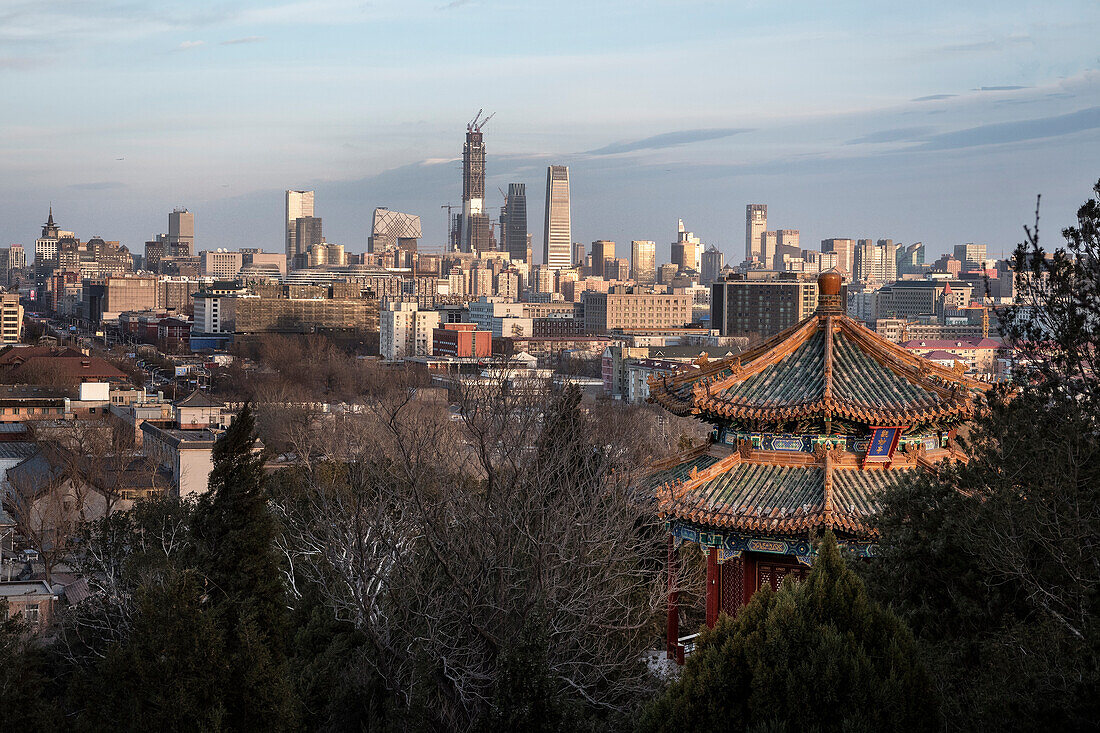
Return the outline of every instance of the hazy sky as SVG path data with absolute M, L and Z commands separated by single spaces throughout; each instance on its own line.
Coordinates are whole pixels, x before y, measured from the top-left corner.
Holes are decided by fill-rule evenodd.
M 1049 244 L 1100 176 L 1100 6 L 1095 0 L 888 3 L 846 1 L 538 0 L 207 2 L 200 0 L 0 0 L 0 242 L 32 245 L 51 201 L 61 227 L 121 241 L 139 253 L 150 234 L 164 231 L 173 205 L 194 211 L 199 248 L 253 246 L 282 250 L 282 189 L 314 188 L 327 239 L 363 251 L 373 207 L 383 205 L 421 215 L 427 245 L 442 243 L 445 217 L 439 205 L 461 200 L 460 153 L 465 123 L 481 108 L 497 113 L 486 129 L 489 206 L 500 206 L 499 186 L 525 181 L 537 260 L 540 256 L 546 165 L 571 166 L 575 240 L 614 239 L 625 257 L 631 239 L 654 239 L 665 259 L 679 218 L 736 263 L 744 256 L 744 204 L 768 203 L 771 228 L 800 228 L 804 247 L 833 236 L 923 240 L 935 254 L 963 241 L 987 242 L 993 253 L 1012 248 L 1041 193 Z

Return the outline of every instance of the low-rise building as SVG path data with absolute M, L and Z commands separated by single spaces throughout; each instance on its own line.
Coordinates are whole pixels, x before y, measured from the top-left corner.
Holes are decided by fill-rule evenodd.
M 692 322 L 693 296 L 685 293 L 678 294 L 643 292 L 619 286 L 606 293 L 587 291 L 583 295 L 585 331 L 592 334 L 606 333 L 613 330 L 627 330 L 637 328 L 660 328 L 684 326 Z
M 433 330 L 433 345 L 432 354 L 437 357 L 472 358 L 487 358 L 491 356 L 492 348 L 492 337 L 490 332 L 476 330 L 476 324 L 470 323 L 447 323 Z
M 213 468 L 212 451 L 217 436 L 208 429 L 182 429 L 171 424 L 161 424 L 148 420 L 141 424 L 143 449 L 147 458 L 170 473 L 173 487 L 179 497 L 184 498 L 205 493 L 209 489 L 208 478 Z

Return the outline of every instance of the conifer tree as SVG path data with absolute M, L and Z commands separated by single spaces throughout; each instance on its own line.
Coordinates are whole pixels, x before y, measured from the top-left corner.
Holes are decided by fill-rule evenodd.
M 801 584 L 788 579 L 777 593 L 762 588 L 734 619 L 723 614 L 714 629 L 705 631 L 694 654 L 689 658 L 682 675 L 648 711 L 643 726 L 649 731 L 698 730 L 731 731 L 763 730 L 870 731 L 916 731 L 933 729 L 936 723 L 929 679 L 918 659 L 913 637 L 896 616 L 870 599 L 860 578 L 844 564 L 832 533 L 826 533 L 811 573 Z
M 293 709 L 285 652 L 287 615 L 285 593 L 277 557 L 272 546 L 277 526 L 266 503 L 262 455 L 255 451 L 255 420 L 251 405 L 246 405 L 214 447 L 208 494 L 203 496 L 194 513 L 193 532 L 196 549 L 196 567 L 205 578 L 206 590 L 218 613 L 219 623 L 225 634 L 232 683 L 227 701 L 227 727 L 236 730 L 256 729 L 281 730 L 292 725 Z

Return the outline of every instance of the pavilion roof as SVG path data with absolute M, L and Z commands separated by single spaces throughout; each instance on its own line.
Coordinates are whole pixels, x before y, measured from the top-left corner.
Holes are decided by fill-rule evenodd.
M 657 467 L 650 475 L 660 516 L 718 529 L 799 534 L 814 530 L 831 529 L 866 538 L 875 534 L 865 520 L 877 510 L 878 496 L 887 488 L 909 480 L 934 465 L 932 461 L 950 455 L 929 455 L 922 449 L 899 455 L 891 464 L 864 464 L 861 456 L 837 448 L 810 453 L 785 453 L 709 445 Z
M 975 409 L 974 396 L 988 386 L 966 376 L 960 368 L 947 368 L 893 344 L 844 313 L 820 311 L 751 350 L 713 362 L 703 358 L 671 374 L 650 377 L 650 400 L 679 415 L 697 414 L 706 419 L 735 420 L 760 426 L 808 418 L 841 418 L 868 426 L 911 425 L 970 417 Z

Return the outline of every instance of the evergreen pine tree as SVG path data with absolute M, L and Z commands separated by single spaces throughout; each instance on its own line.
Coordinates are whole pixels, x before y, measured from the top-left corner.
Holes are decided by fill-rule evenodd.
M 788 580 L 776 594 L 764 587 L 734 619 L 723 615 L 714 629 L 705 631 L 681 676 L 647 712 L 643 727 L 654 732 L 690 729 L 722 731 L 776 730 L 857 731 L 917 731 L 934 729 L 936 721 L 929 680 L 918 658 L 912 635 L 894 615 L 870 599 L 860 578 L 844 564 L 832 533 L 826 533 L 812 571 L 802 584 Z
M 219 623 L 225 634 L 232 684 L 227 693 L 227 727 L 232 730 L 283 730 L 293 725 L 294 709 L 285 654 L 287 623 L 285 591 L 273 543 L 277 527 L 266 502 L 262 456 L 255 451 L 255 420 L 251 405 L 246 405 L 214 447 L 208 493 L 202 497 L 194 513 L 192 529 L 196 547 L 196 567 L 206 580 L 206 590 L 218 613 Z
M 216 615 L 201 590 L 199 577 L 192 571 L 170 571 L 163 580 L 150 582 L 137 589 L 133 629 L 127 641 L 108 649 L 106 656 L 91 672 L 81 676 L 68 691 L 76 711 L 75 720 L 77 730 L 221 731 L 227 728 L 227 701 L 235 682 L 230 676 L 223 638 Z

